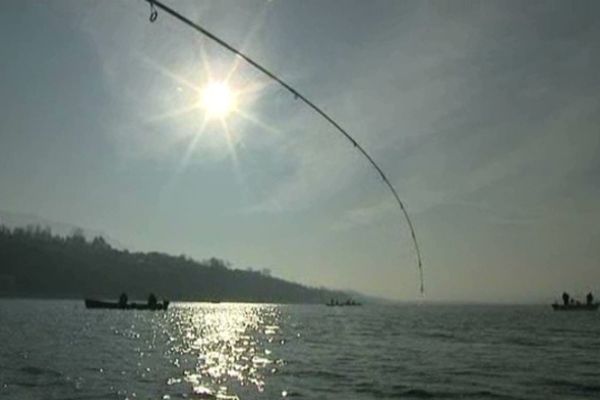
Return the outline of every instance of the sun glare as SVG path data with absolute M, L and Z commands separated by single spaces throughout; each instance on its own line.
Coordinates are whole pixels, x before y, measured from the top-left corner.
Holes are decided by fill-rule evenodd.
M 229 86 L 224 82 L 210 82 L 202 90 L 201 104 L 210 118 L 223 118 L 230 114 L 235 108 L 236 98 L 235 100 L 235 95 Z
M 228 151 L 239 181 L 243 181 L 239 171 L 236 144 L 241 141 L 243 136 L 244 122 L 254 124 L 262 131 L 274 132 L 275 130 L 251 114 L 249 105 L 258 98 L 260 93 L 266 86 L 265 82 L 251 79 L 243 73 L 238 72 L 239 62 L 238 57 L 230 67 L 216 61 L 211 65 L 209 58 L 203 51 L 202 60 L 202 68 L 195 67 L 190 69 L 192 76 L 181 75 L 153 61 L 149 60 L 151 66 L 173 82 L 173 89 L 177 91 L 175 98 L 177 106 L 159 115 L 154 115 L 148 120 L 156 123 L 172 119 L 184 122 L 188 126 L 177 133 L 182 135 L 182 142 L 187 140 L 187 145 L 176 174 L 185 170 L 199 149 L 206 151 Z M 216 74 L 212 71 L 217 69 L 220 73 Z

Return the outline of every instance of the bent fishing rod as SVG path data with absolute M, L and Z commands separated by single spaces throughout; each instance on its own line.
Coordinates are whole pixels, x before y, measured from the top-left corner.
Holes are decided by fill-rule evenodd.
M 383 181 L 389 189 L 401 210 L 409 227 L 416 255 L 420 280 L 420 293 L 424 294 L 424 284 L 422 260 L 420 249 L 413 224 L 408 213 L 395 188 L 380 167 L 361 145 L 343 128 L 331 117 L 324 111 L 290 85 L 256 61 L 217 36 L 173 9 L 157 0 L 144 0 L 149 3 L 151 12 L 149 18 L 150 22 L 156 21 L 158 14 L 157 8 L 161 9 L 183 23 L 210 39 L 239 57 L 290 92 L 295 98 L 300 100 L 331 124 L 335 129 L 351 142 L 354 147 L 368 160 L 371 165 L 378 173 Z

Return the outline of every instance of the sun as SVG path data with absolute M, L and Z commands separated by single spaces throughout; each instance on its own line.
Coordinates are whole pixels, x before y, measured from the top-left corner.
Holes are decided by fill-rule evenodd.
M 217 118 L 222 119 L 226 117 L 234 111 L 236 106 L 236 95 L 226 82 L 214 81 L 206 84 L 204 88 L 202 89 L 200 103 L 209 118 Z

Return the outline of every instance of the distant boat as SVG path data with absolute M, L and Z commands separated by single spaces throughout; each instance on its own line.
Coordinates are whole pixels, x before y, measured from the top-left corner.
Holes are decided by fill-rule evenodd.
M 600 307 L 600 303 L 582 304 L 583 303 L 567 304 L 558 304 L 556 303 L 552 305 L 553 310 L 558 311 L 595 311 Z
M 340 302 L 336 300 L 332 299 L 331 298 L 330 302 L 324 304 L 327 306 L 361 306 L 362 304 L 353 300 L 347 300 L 344 302 Z
M 586 296 L 586 300 L 585 303 L 579 301 L 572 298 L 567 292 L 562 292 L 562 298 L 563 304 L 555 302 L 552 306 L 553 310 L 558 311 L 595 311 L 600 307 L 600 303 L 596 302 L 595 304 L 593 295 L 590 291 Z
M 145 303 L 130 303 L 123 305 L 118 302 L 111 302 L 89 299 L 85 299 L 85 304 L 86 308 L 91 309 L 110 309 L 133 310 L 168 310 L 169 302 L 165 300 L 154 305 L 152 305 Z

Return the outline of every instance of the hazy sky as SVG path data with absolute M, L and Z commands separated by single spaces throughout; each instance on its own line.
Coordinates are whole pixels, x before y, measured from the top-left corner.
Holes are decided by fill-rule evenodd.
M 352 289 L 399 299 L 418 299 L 418 275 L 407 227 L 389 192 L 365 160 L 337 133 L 292 96 L 226 52 L 159 10 L 158 21 L 149 23 L 149 6 L 143 1 L 18 1 L 3 1 L 0 24 L 0 208 L 101 230 L 132 248 L 190 255 L 195 258 L 224 257 L 238 267 L 271 268 L 275 275 L 309 284 Z M 427 300 L 547 301 L 566 289 L 578 295 L 600 287 L 600 3 L 596 1 L 438 1 L 164 1 L 246 52 L 276 72 L 340 121 L 383 167 L 412 215 L 423 254 Z M 230 86 L 250 90 L 237 101 L 240 112 L 226 118 L 229 135 L 215 119 L 203 125 L 204 109 L 190 109 L 199 99 L 198 89 L 207 81 L 206 65 L 219 80 L 232 71 Z

